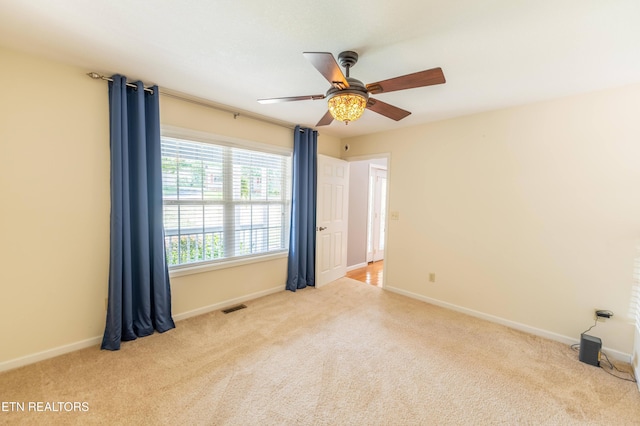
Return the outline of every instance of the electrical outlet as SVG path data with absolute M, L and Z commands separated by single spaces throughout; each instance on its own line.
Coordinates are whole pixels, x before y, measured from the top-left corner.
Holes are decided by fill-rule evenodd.
M 595 312 L 595 317 L 596 321 L 604 322 L 607 319 L 612 317 L 613 316 L 613 312 L 608 310 L 604 310 L 596 309 Z
M 436 277 L 435 273 L 429 273 L 429 282 L 434 283 L 436 282 Z

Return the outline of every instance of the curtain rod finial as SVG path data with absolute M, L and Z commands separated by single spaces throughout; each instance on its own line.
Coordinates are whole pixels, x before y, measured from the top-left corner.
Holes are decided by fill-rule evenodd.
M 90 72 L 86 74 L 93 79 L 102 79 L 103 77 L 103 76 L 95 72 Z

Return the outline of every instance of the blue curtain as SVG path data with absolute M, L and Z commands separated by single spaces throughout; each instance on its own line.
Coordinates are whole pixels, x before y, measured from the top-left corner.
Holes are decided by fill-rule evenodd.
M 162 203 L 162 186 L 160 140 L 159 97 L 158 88 L 154 86 L 151 93 L 145 91 L 142 82 L 135 83 L 135 87 L 128 87 L 125 76 L 114 75 L 109 85 L 111 167 L 111 227 L 108 307 L 102 349 L 118 350 L 121 342 L 152 334 L 156 330 L 162 333 L 175 327 L 171 314 L 170 284 L 165 254 Z
M 292 291 L 310 286 L 315 286 L 315 259 L 316 237 L 316 200 L 317 178 L 317 131 L 296 126 L 294 134 L 292 204 L 291 225 L 288 262 L 288 275 L 285 289 Z

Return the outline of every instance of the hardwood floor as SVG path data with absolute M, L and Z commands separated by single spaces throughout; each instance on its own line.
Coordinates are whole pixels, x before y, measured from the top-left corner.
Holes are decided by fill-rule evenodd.
M 384 261 L 380 260 L 369 264 L 365 267 L 357 269 L 347 272 L 346 277 L 354 279 L 375 286 L 382 287 L 383 279 L 383 271 Z

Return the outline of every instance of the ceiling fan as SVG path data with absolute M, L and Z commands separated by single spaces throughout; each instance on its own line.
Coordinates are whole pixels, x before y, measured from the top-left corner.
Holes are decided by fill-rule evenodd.
M 345 69 L 346 77 L 342 72 L 333 55 L 328 52 L 303 52 L 304 57 L 328 80 L 332 87 L 324 94 L 274 98 L 258 99 L 260 103 L 265 104 L 305 100 L 314 100 L 327 99 L 328 111 L 317 124 L 317 126 L 329 125 L 334 119 L 342 121 L 346 124 L 359 118 L 363 114 L 365 108 L 397 121 L 401 120 L 411 114 L 410 112 L 370 97 L 369 95 L 446 83 L 442 68 L 434 68 L 365 85 L 360 80 L 350 77 L 350 68 L 357 64 L 358 54 L 353 51 L 343 51 L 338 56 L 338 60 Z

